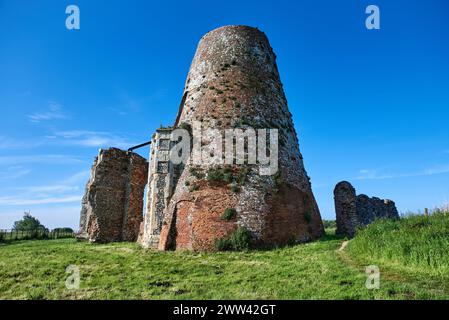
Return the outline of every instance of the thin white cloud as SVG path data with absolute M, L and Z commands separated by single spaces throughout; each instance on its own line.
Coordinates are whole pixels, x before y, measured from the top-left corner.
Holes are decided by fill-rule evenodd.
M 77 186 L 61 185 L 55 184 L 57 185 L 38 186 L 24 187 L 16 188 L 16 190 L 29 193 L 40 194 L 47 194 L 49 193 L 54 194 L 58 194 L 76 191 L 79 191 L 79 187 Z
M 62 197 L 53 197 L 37 199 L 26 199 L 19 197 L 0 197 L 0 205 L 14 206 L 25 205 L 30 205 L 53 204 L 66 203 L 81 202 L 81 196 L 64 196 Z
M 65 131 L 55 132 L 54 135 L 56 138 L 60 138 L 60 143 L 62 144 L 78 146 L 87 147 L 115 147 L 119 148 L 126 149 L 136 144 L 137 143 L 131 142 L 128 138 L 109 132 L 93 131 L 75 130 L 70 131 Z
M 59 194 L 75 191 L 80 191 L 80 185 L 84 185 L 89 178 L 90 172 L 89 170 L 85 170 L 75 173 L 67 178 L 59 181 L 53 184 L 45 185 L 33 186 L 14 188 L 13 190 L 21 191 L 27 193 L 28 196 L 33 196 L 33 194 L 52 193 L 52 195 L 46 195 L 46 197 L 50 197 L 54 195 Z
M 18 179 L 29 174 L 31 171 L 31 169 L 23 168 L 19 166 L 11 166 L 13 167 L 9 167 L 2 171 L 0 171 L 0 181 L 11 180 Z
M 429 176 L 449 173 L 449 165 L 440 165 L 435 167 L 426 168 L 422 170 L 413 172 L 397 173 L 381 173 L 375 169 L 363 169 L 359 171 L 359 175 L 353 179 L 356 180 L 376 180 L 391 179 L 411 177 L 425 176 Z
M 76 173 L 65 179 L 58 181 L 53 184 L 29 186 L 25 187 L 11 188 L 9 190 L 9 195 L 7 195 L 0 197 L 0 206 L 38 205 L 47 204 L 70 203 L 80 203 L 82 196 L 84 183 L 86 182 L 89 176 L 89 171 L 84 170 Z
M 125 116 L 128 115 L 128 112 L 124 111 L 126 110 L 121 110 L 117 108 L 109 108 L 107 109 L 117 115 L 121 116 Z
M 132 141 L 127 137 L 123 135 L 111 132 L 79 130 L 73 130 L 69 131 L 59 131 L 37 138 L 20 140 L 4 136 L 0 136 L 0 149 L 10 150 L 21 149 L 30 149 L 40 147 L 52 146 L 63 147 L 73 147 L 100 148 L 118 147 L 116 148 L 126 149 L 141 142 Z M 50 154 L 47 158 L 57 158 Z M 32 156 L 37 158 L 40 156 Z
M 43 145 L 43 141 L 39 140 L 24 139 L 20 140 L 5 136 L 0 136 L 0 150 L 3 149 L 16 149 L 33 148 L 38 147 Z
M 0 165 L 19 164 L 62 164 L 72 164 L 81 163 L 85 162 L 78 157 L 69 155 L 53 154 L 41 154 L 39 155 L 31 155 L 9 156 L 0 156 Z
M 90 170 L 84 170 L 74 174 L 68 178 L 62 181 L 62 183 L 67 184 L 77 184 L 82 182 L 82 183 L 86 182 L 90 175 Z
M 436 166 L 431 168 L 428 168 L 423 171 L 423 175 L 432 175 L 448 173 L 449 171 L 449 165 L 444 165 L 440 166 Z
M 62 105 L 59 103 L 55 101 L 49 101 L 48 104 L 48 110 L 43 112 L 38 112 L 27 116 L 30 122 L 37 123 L 44 121 L 60 119 L 64 119 L 68 118 L 67 114 L 62 111 Z

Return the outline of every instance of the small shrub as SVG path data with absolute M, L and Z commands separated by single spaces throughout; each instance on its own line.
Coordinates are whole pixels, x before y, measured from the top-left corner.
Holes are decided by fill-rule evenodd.
M 204 178 L 204 174 L 203 173 L 200 169 L 193 167 L 192 166 L 189 170 L 190 174 L 195 177 L 195 178 L 200 179 Z
M 230 188 L 230 190 L 234 193 L 238 193 L 240 190 L 239 186 L 237 184 L 233 183 Z
M 193 185 L 189 188 L 189 190 L 190 192 L 194 192 L 199 190 L 199 185 L 195 184 Z
M 223 239 L 217 239 L 215 243 L 215 247 L 217 251 L 231 251 L 232 249 L 231 243 L 230 243 L 229 239 L 225 238 L 221 238 Z
M 236 173 L 235 171 L 234 173 L 231 166 L 227 166 L 220 168 L 212 168 L 208 170 L 207 175 L 207 180 L 210 182 L 223 182 L 227 184 L 231 184 L 231 191 L 236 192 L 240 190 L 239 186 L 243 185 L 246 181 L 247 175 L 250 169 L 245 168 Z
M 246 167 L 242 169 L 241 169 L 238 174 L 237 179 L 238 184 L 241 186 L 245 184 L 246 183 L 248 174 L 250 170 L 250 169 Z
M 323 220 L 323 222 L 324 228 L 328 229 L 332 228 L 336 228 L 336 221 L 334 220 Z
M 274 183 L 276 188 L 279 189 L 283 182 L 282 174 L 280 170 L 278 170 L 274 176 L 273 179 L 274 179 Z
M 237 213 L 235 209 L 231 208 L 227 208 L 224 212 L 221 218 L 224 220 L 229 221 L 235 218 Z
M 306 210 L 308 211 L 305 211 L 304 216 L 305 219 L 308 224 L 310 224 L 312 220 L 312 216 L 310 212 L 311 211 Z
M 224 173 L 222 169 L 216 168 L 210 168 L 207 174 L 207 180 L 213 182 L 225 181 L 224 180 Z
M 190 124 L 188 123 L 182 122 L 184 123 L 181 123 L 178 127 L 181 129 L 187 130 L 188 132 L 192 132 L 192 128 Z
M 226 238 L 218 239 L 215 244 L 216 249 L 219 251 L 242 251 L 250 249 L 251 237 L 250 232 L 244 227 L 239 227 L 236 231 Z
M 233 177 L 232 173 L 223 173 L 223 181 L 227 183 L 229 183 L 233 182 Z

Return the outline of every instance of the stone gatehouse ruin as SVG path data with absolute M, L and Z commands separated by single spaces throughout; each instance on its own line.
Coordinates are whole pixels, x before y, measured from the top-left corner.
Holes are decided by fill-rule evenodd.
M 323 235 L 324 230 L 319 210 L 312 192 L 310 180 L 305 170 L 297 136 L 279 75 L 275 55 L 265 34 L 254 28 L 243 26 L 227 26 L 209 32 L 201 39 L 189 71 L 177 117 L 172 127 L 158 129 L 152 137 L 149 163 L 143 158 L 132 152 L 115 149 L 101 150 L 94 164 L 83 201 L 80 226 L 80 236 L 96 242 L 123 241 L 137 241 L 145 247 L 161 249 L 214 250 L 216 241 L 232 236 L 238 229 L 243 228 L 251 235 L 251 244 L 256 247 L 266 247 L 313 240 Z M 212 128 L 222 131 L 228 128 L 273 128 L 279 131 L 278 156 L 278 170 L 275 175 L 259 175 L 260 164 L 240 164 L 224 165 L 206 164 L 199 166 L 189 161 L 185 164 L 175 165 L 168 159 L 174 142 L 171 138 L 172 129 L 181 128 L 191 128 L 195 121 L 199 121 L 205 129 Z M 147 184 L 148 188 L 145 211 L 142 215 L 144 189 Z M 205 136 L 201 143 L 206 146 L 211 144 L 211 137 Z
M 383 200 L 376 197 L 371 198 L 363 194 L 356 196 L 355 188 L 348 181 L 342 181 L 335 186 L 334 193 L 335 208 L 336 214 L 337 234 L 351 238 L 355 235 L 357 228 L 368 225 L 377 219 L 399 219 L 399 215 L 394 202 L 387 199 Z

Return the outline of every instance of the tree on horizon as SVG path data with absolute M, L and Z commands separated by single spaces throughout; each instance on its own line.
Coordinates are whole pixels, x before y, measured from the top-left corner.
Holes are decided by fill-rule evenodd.
M 43 231 L 48 229 L 43 225 L 42 225 L 38 219 L 32 216 L 30 212 L 24 212 L 24 215 L 22 219 L 18 221 L 15 221 L 13 226 L 13 230 L 20 231 L 24 231 L 41 230 Z

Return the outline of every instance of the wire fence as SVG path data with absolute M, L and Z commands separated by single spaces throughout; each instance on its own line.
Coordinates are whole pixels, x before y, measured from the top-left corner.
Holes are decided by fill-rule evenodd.
M 47 230 L 49 229 L 26 230 L 8 230 L 0 229 L 0 242 L 5 242 L 21 240 L 49 239 L 75 238 L 75 233 L 71 230 L 61 229 Z

